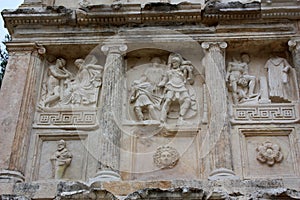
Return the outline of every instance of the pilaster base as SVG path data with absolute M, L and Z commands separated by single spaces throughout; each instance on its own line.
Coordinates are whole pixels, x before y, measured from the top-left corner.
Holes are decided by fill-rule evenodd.
M 25 178 L 22 173 L 18 172 L 19 171 L 4 170 L 0 170 L 0 182 L 4 183 L 13 182 L 24 182 Z
M 233 179 L 236 180 L 240 178 L 238 177 L 237 177 L 233 171 L 225 168 L 220 168 L 218 169 L 217 169 L 211 172 L 210 177 L 209 175 L 208 180 L 214 181 L 215 180 Z
M 90 179 L 89 182 L 91 184 L 96 182 L 105 181 L 121 181 L 121 178 L 119 174 L 113 171 L 109 170 L 105 171 L 101 171 L 96 174 L 96 177 Z

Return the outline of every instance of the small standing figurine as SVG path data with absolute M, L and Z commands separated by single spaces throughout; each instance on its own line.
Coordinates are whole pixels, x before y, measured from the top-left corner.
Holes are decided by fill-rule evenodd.
M 70 164 L 72 160 L 72 155 L 68 149 L 66 147 L 66 143 L 64 140 L 60 140 L 58 143 L 57 150 L 51 157 L 50 159 L 52 164 L 52 173 L 54 178 L 57 179 L 62 179 L 64 175 L 66 169 Z

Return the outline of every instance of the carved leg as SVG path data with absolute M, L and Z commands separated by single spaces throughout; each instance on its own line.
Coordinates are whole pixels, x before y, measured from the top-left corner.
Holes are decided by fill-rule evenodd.
M 169 109 L 171 103 L 171 99 L 166 99 L 165 103 L 164 103 L 162 108 L 160 121 L 163 122 L 165 122 L 167 117 L 167 113 Z
M 50 106 L 50 104 L 54 103 L 54 102 L 59 100 L 60 98 L 60 96 L 56 94 L 51 96 L 50 96 L 46 99 L 44 105 L 46 106 L 44 107 L 49 106 Z
M 153 105 L 148 105 L 149 114 L 152 120 L 156 120 L 157 118 L 154 107 Z
M 50 104 L 54 103 L 54 102 L 59 100 L 60 98 L 60 90 L 59 86 L 56 86 L 53 91 L 53 95 L 51 95 L 45 100 L 44 105 L 45 106 L 49 105 L 50 107 Z
M 247 77 L 249 81 L 249 88 L 248 95 L 249 97 L 253 96 L 254 92 L 255 82 L 255 77 L 251 76 L 247 76 Z
M 143 115 L 141 107 L 137 106 L 134 108 L 134 109 L 136 116 L 139 121 L 143 121 L 144 116 Z
M 189 98 L 185 98 L 183 101 L 183 103 L 181 103 L 180 108 L 180 112 L 179 114 L 181 119 L 183 119 L 183 117 L 186 113 L 190 107 L 191 101 L 191 99 Z
M 239 96 L 238 98 L 239 94 L 238 96 L 237 92 L 233 92 L 232 94 L 233 100 L 233 102 L 235 105 L 239 103 L 238 102 Z

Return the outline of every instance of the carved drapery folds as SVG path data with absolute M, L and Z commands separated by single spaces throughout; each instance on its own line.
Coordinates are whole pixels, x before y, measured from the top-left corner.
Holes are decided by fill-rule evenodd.
M 101 95 L 100 100 L 101 104 L 100 129 L 100 141 L 99 145 L 100 149 L 99 164 L 100 165 L 96 176 L 93 181 L 109 179 L 116 180 L 120 179 L 119 171 L 120 163 L 120 139 L 122 131 L 119 126 L 120 121 L 122 116 L 121 112 L 122 108 L 122 99 L 124 87 L 124 75 L 125 73 L 123 53 L 127 48 L 127 46 L 123 44 L 108 44 L 101 47 L 102 51 L 107 55 L 104 69 L 103 78 L 103 86 Z
M 271 102 L 278 102 L 280 103 L 296 101 L 297 100 L 299 96 L 297 86 L 297 80 L 296 73 L 294 69 L 288 62 L 286 59 L 275 55 L 270 58 L 266 63 L 264 67 L 267 71 L 268 73 L 268 88 L 269 92 L 268 93 L 271 100 Z

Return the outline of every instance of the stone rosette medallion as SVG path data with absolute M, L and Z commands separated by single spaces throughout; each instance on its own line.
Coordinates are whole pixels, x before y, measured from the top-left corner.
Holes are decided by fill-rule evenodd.
M 264 143 L 257 147 L 256 152 L 257 150 L 257 160 L 262 163 L 266 163 L 268 166 L 272 166 L 276 163 L 280 163 L 283 159 L 283 154 L 281 153 L 281 149 L 279 146 L 279 145 L 271 143 L 272 142 L 264 142 Z

